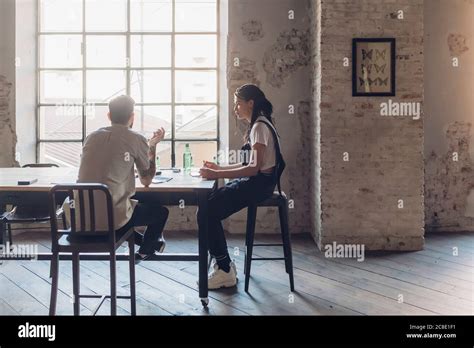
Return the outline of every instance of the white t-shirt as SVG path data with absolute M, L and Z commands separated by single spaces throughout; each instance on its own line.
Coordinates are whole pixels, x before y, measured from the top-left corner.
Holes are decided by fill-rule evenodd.
M 263 116 L 260 116 L 254 124 L 251 130 L 250 135 L 250 145 L 253 147 L 256 143 L 262 144 L 266 146 L 264 158 L 260 170 L 263 171 L 272 168 L 276 165 L 276 155 L 273 135 L 269 127 L 270 122 Z M 251 150 L 251 159 L 250 163 L 254 162 L 253 161 L 253 157 L 254 153 Z M 263 120 L 263 122 L 256 122 L 260 120 Z M 267 124 L 262 123 L 266 122 Z

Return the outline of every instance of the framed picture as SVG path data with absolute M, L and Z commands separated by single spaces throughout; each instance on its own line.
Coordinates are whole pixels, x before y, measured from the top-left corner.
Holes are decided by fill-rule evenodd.
M 396 62 L 395 58 L 396 52 L 396 42 L 394 38 L 353 38 L 353 76 L 352 80 L 353 88 L 353 96 L 395 96 L 395 68 Z

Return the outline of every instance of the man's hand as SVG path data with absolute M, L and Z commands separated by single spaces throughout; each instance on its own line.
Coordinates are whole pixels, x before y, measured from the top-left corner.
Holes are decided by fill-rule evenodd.
M 153 135 L 151 139 L 149 139 L 148 143 L 150 147 L 154 147 L 164 139 L 165 135 L 165 129 L 162 127 L 153 133 Z
M 148 151 L 149 165 L 148 169 L 138 170 L 141 183 L 146 187 L 150 186 L 156 173 L 156 146 L 159 142 L 163 140 L 165 135 L 165 131 L 163 127 L 153 133 L 152 138 L 148 140 L 149 149 Z
M 203 167 L 203 168 L 200 169 L 200 173 L 201 177 L 207 179 L 211 180 L 215 180 L 219 178 L 219 175 L 217 171 L 213 169 Z

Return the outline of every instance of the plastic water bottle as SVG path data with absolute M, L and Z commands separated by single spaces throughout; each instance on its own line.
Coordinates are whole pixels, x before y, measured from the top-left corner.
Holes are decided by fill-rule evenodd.
M 183 168 L 186 172 L 190 170 L 192 165 L 192 155 L 190 149 L 189 143 L 188 142 L 185 146 L 185 149 L 183 155 Z
M 160 156 L 158 155 L 156 155 L 156 169 L 158 170 L 160 167 Z

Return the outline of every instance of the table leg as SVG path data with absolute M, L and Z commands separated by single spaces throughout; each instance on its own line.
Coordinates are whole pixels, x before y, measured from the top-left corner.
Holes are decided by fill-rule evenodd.
M 207 306 L 209 302 L 208 295 L 208 270 L 207 266 L 208 260 L 208 226 L 207 219 L 203 219 L 205 220 L 199 226 L 199 295 L 201 302 L 204 307 L 208 307 Z M 203 191 L 198 193 L 198 201 L 199 211 L 205 216 L 207 216 L 208 204 L 208 191 Z
M 6 229 L 6 225 L 2 222 L 0 220 L 0 244 L 5 244 L 7 241 Z M 6 205 L 1 203 L 0 204 L 0 216 L 4 213 L 6 212 Z

